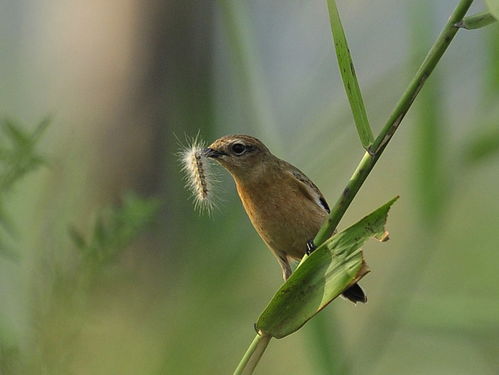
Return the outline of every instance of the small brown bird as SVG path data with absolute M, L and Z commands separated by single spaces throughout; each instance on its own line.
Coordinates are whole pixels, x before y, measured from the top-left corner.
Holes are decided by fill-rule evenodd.
M 291 275 L 290 260 L 300 260 L 306 252 L 311 250 L 312 241 L 330 211 L 327 203 L 322 194 L 315 184 L 298 169 L 289 163 L 274 156 L 264 144 L 256 138 L 245 135 L 233 135 L 219 138 L 208 147 L 205 151 L 206 156 L 214 159 L 227 169 L 232 176 L 236 184 L 237 191 L 248 216 L 259 235 L 276 257 L 282 269 L 284 281 Z M 366 302 L 367 298 L 359 285 L 355 284 L 344 292 L 343 296 L 354 302 Z

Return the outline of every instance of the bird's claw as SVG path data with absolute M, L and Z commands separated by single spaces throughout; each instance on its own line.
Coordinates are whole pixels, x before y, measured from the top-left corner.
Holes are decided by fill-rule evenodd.
M 317 248 L 313 241 L 314 240 L 308 240 L 306 244 L 307 250 L 306 249 L 306 254 L 309 255 Z

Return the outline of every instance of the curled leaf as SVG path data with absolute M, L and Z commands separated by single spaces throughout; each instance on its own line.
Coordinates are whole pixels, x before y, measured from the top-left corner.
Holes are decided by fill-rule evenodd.
M 358 281 L 370 271 L 364 260 L 361 247 L 370 236 L 384 242 L 388 239 L 388 232 L 384 229 L 390 207 L 399 198 L 397 197 L 390 201 L 345 230 L 333 236 L 318 248 L 300 265 L 283 286 L 279 289 L 257 321 L 255 328 L 263 334 L 279 338 L 284 337 L 296 331 L 328 304 L 350 286 Z

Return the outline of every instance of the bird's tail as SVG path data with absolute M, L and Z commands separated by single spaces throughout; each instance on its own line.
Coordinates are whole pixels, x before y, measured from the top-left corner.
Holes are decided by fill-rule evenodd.
M 348 289 L 343 292 L 342 296 L 354 303 L 360 302 L 365 303 L 367 302 L 367 297 L 362 289 L 359 285 L 360 284 L 355 284 L 351 286 Z

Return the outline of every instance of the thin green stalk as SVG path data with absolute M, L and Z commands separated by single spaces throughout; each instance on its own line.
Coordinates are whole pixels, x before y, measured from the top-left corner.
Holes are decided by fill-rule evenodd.
M 320 245 L 332 234 L 355 196 L 381 155 L 384 149 L 393 136 L 405 115 L 409 109 L 426 80 L 433 71 L 435 67 L 453 39 L 459 28 L 454 25 L 458 23 L 463 19 L 473 0 L 461 0 L 451 15 L 443 30 L 431 48 L 414 77 L 393 110 L 381 132 L 374 142 L 369 151 L 363 157 L 340 197 L 332 208 L 331 213 L 319 231 L 314 240 L 315 245 Z
M 338 200 L 332 208 L 330 214 L 314 239 L 314 244 L 318 246 L 331 236 L 338 224 L 344 214 L 365 180 L 374 166 L 381 152 L 378 153 L 378 156 L 370 154 L 366 152 L 357 167 Z
M 234 372 L 234 375 L 248 375 L 252 374 L 261 357 L 267 346 L 271 338 L 271 336 L 257 334 L 246 351 L 239 364 Z
M 359 86 L 350 52 L 335 0 L 327 0 L 330 19 L 330 23 L 340 72 L 344 86 L 351 108 L 357 130 L 362 144 L 365 149 L 369 148 L 374 140 L 373 134 L 369 124 L 365 107 Z

